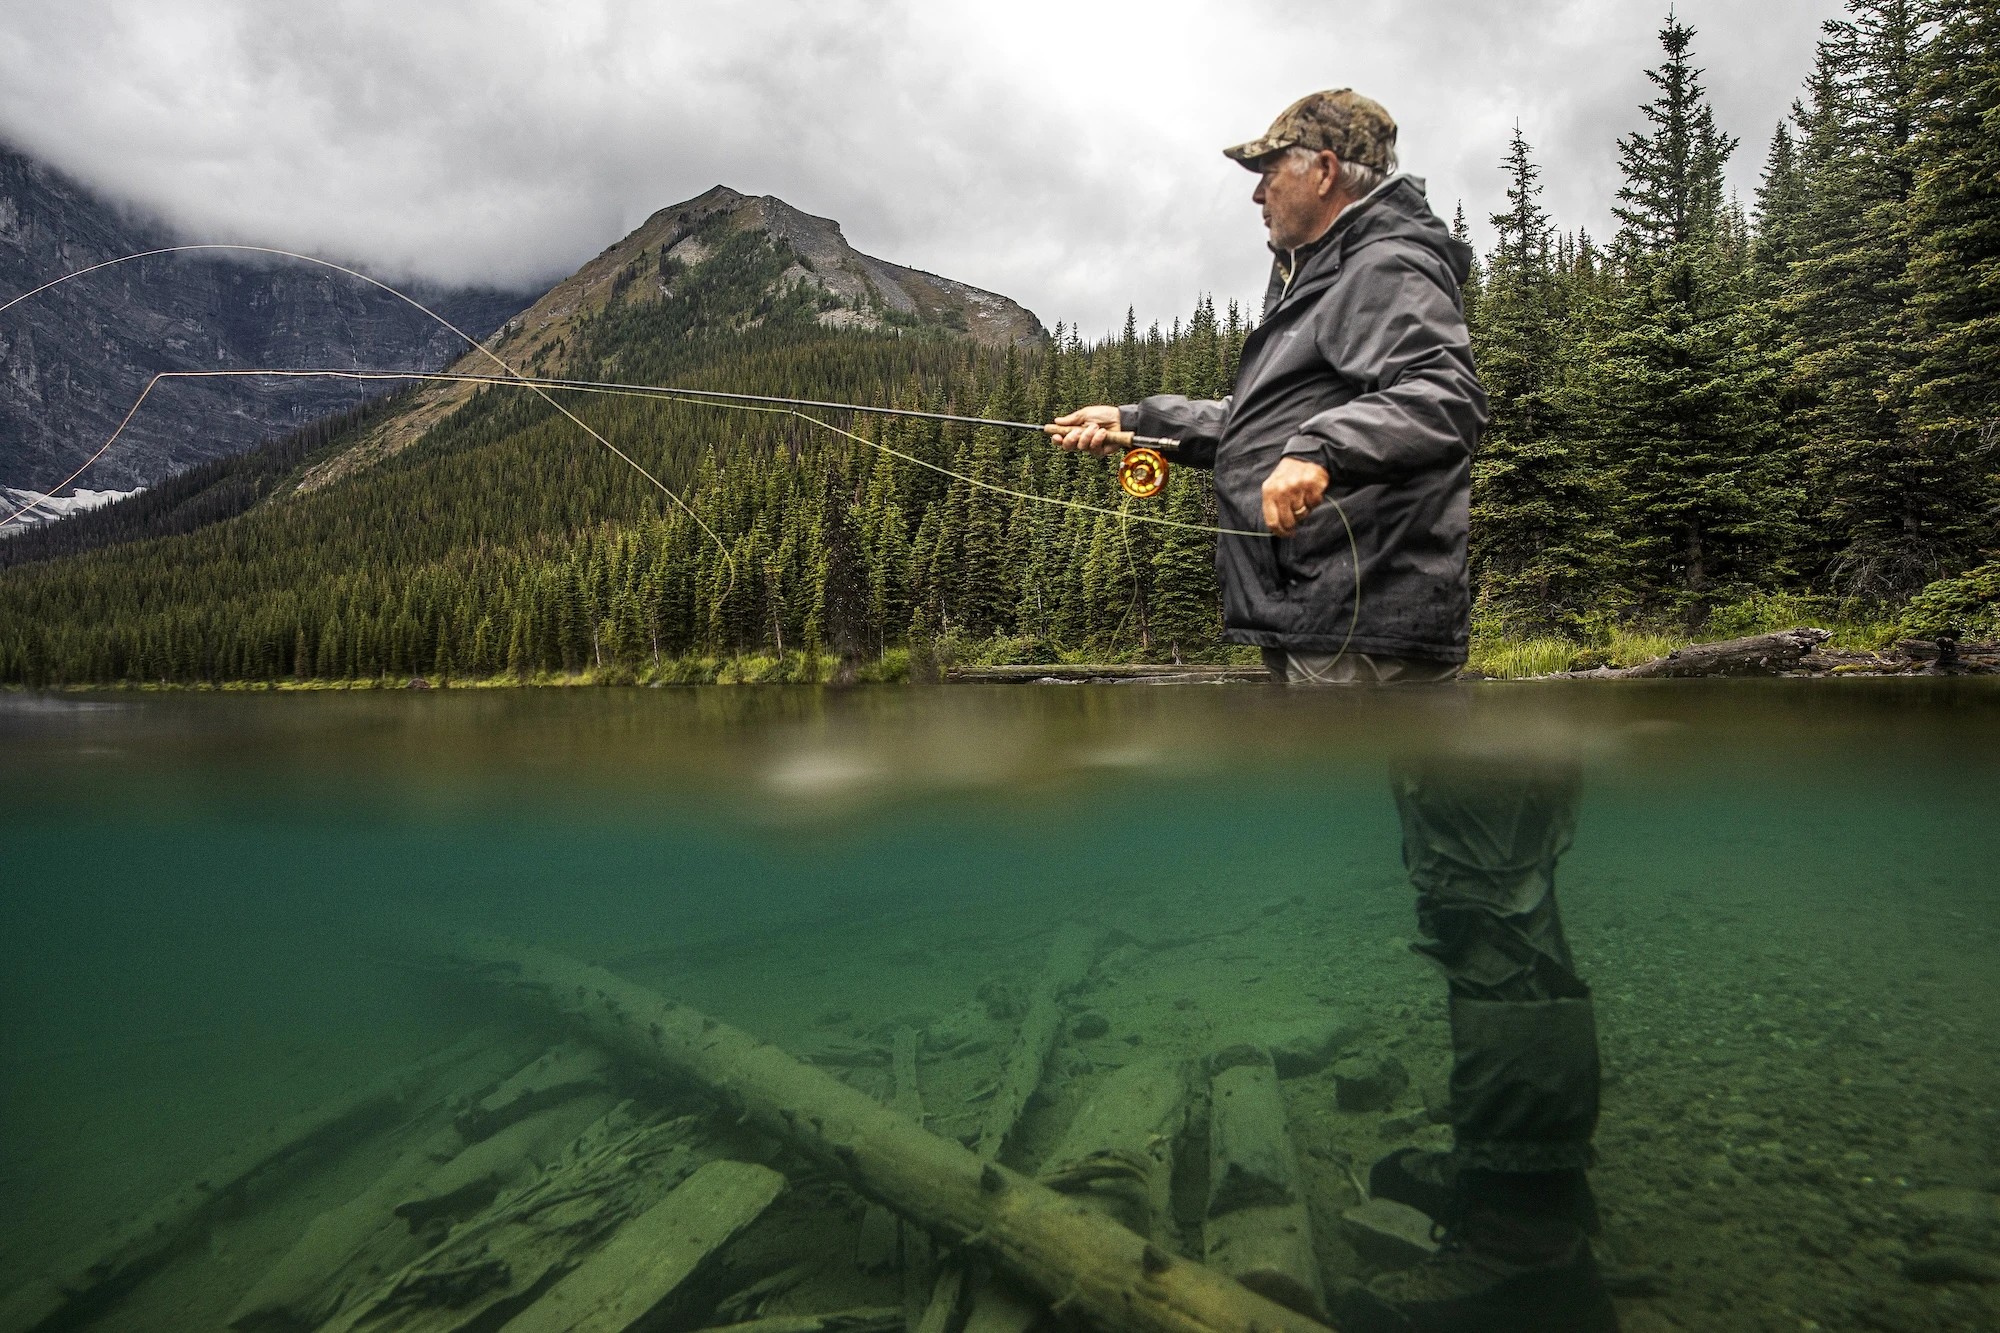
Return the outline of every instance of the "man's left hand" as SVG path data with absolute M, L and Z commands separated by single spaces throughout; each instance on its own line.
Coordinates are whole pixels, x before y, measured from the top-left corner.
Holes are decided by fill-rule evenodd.
M 1267 477 L 1262 486 L 1263 515 L 1266 526 L 1277 537 L 1291 537 L 1299 521 L 1320 504 L 1330 481 L 1328 470 L 1318 464 L 1286 455 Z

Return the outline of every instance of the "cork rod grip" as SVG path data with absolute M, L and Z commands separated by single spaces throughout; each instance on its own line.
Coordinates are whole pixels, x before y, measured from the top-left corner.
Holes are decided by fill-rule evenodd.
M 1131 448 L 1137 439 L 1133 432 L 1108 428 L 1105 432 L 1105 441 L 1118 448 Z M 1052 436 L 1063 434 L 1069 427 L 1048 424 L 1042 427 L 1043 431 Z

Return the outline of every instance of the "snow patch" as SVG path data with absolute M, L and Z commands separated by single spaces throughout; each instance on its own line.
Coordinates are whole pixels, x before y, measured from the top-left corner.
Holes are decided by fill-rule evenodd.
M 0 527 L 0 538 L 17 534 L 36 526 L 92 510 L 140 494 L 145 488 L 136 488 L 128 491 L 75 489 L 70 496 L 59 497 L 32 490 L 0 486 L 0 500 L 7 503 L 7 513 L 0 513 L 0 520 L 5 520 L 5 525 Z M 20 511 L 16 517 L 7 518 L 13 511 Z

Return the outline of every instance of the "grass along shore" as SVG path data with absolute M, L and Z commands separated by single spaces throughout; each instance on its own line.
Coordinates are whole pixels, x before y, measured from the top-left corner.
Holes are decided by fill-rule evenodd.
M 829 654 L 793 651 L 783 654 L 687 655 L 634 664 L 593 664 L 577 671 L 477 677 L 447 675 L 223 681 L 182 683 L 124 681 L 63 683 L 57 689 L 274 691 L 527 688 L 801 684 L 826 683 L 838 666 Z M 1697 634 L 1655 625 L 1614 626 L 1598 633 L 1513 632 L 1490 618 L 1475 618 L 1466 675 L 1504 680 L 1546 676 L 1591 668 L 1635 666 L 1686 646 L 1814 623 L 1833 632 L 1827 647 L 1861 652 L 1886 649 L 1907 631 L 1895 621 L 1845 621 L 1810 615 L 1810 608 L 1787 606 L 1753 622 Z M 894 645 L 861 661 L 855 683 L 880 684 L 937 683 L 956 668 L 1026 665 L 1170 664 L 1174 659 L 1160 652 L 1063 650 L 1031 637 L 970 641 L 946 637 L 925 652 Z M 1257 648 L 1224 644 L 1182 657 L 1184 665 L 1257 666 L 1261 660 Z

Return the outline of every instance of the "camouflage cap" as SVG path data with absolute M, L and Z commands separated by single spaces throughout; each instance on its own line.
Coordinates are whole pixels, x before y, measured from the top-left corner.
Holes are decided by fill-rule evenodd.
M 1289 106 L 1260 138 L 1223 150 L 1225 155 L 1254 171 L 1257 158 L 1293 146 L 1333 151 L 1341 160 L 1356 162 L 1385 173 L 1395 170 L 1397 125 L 1380 104 L 1347 88 L 1312 93 Z

